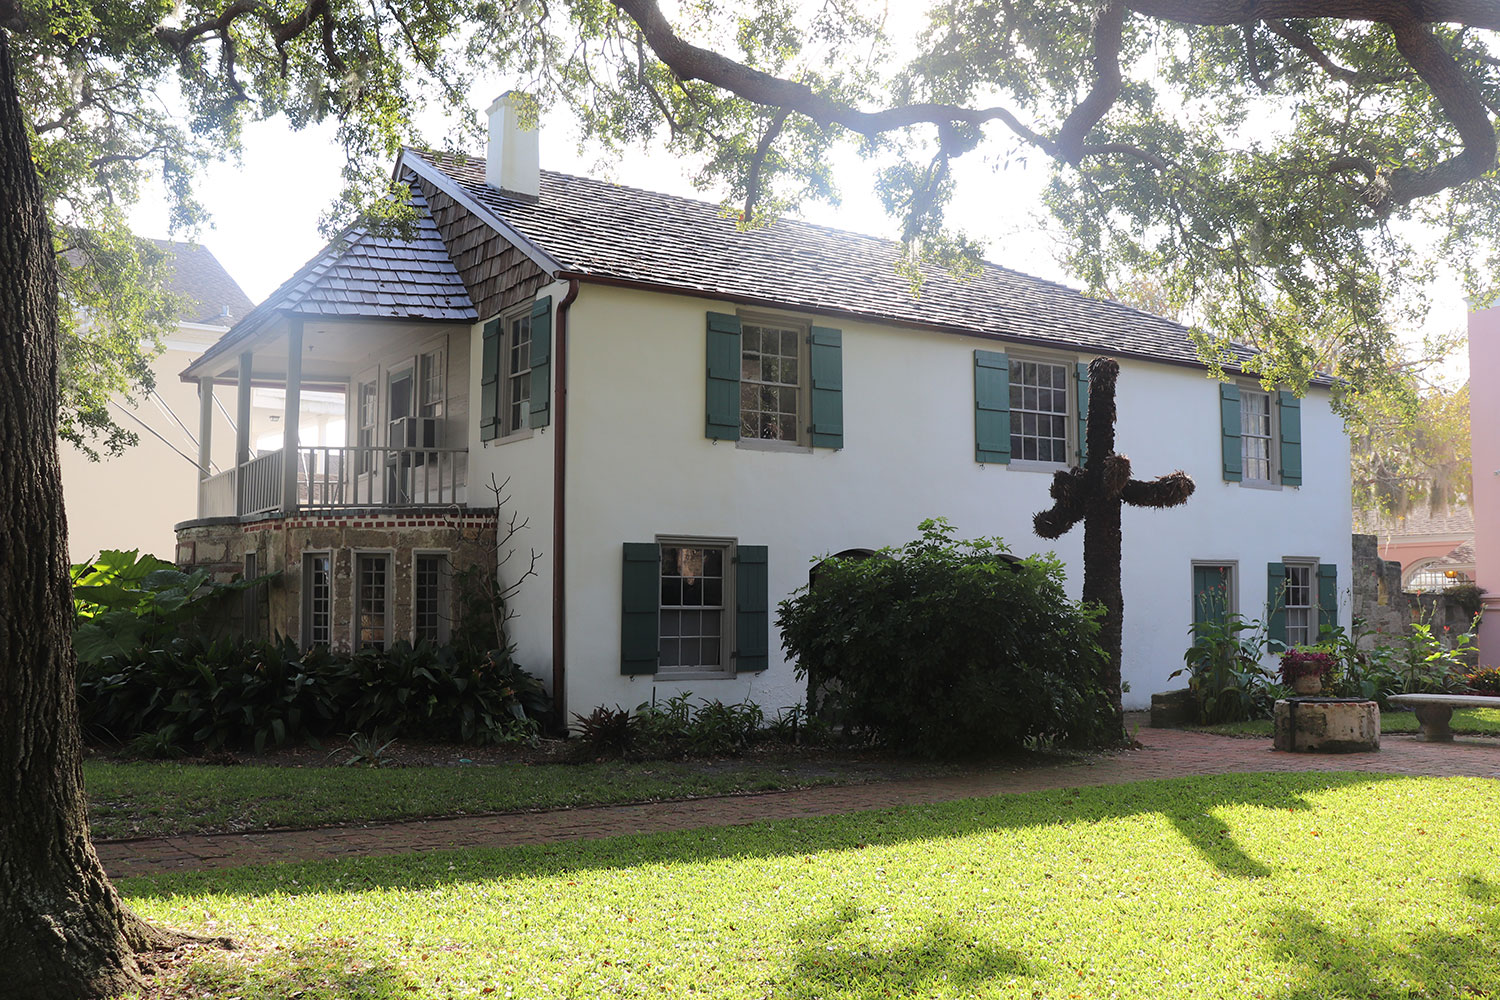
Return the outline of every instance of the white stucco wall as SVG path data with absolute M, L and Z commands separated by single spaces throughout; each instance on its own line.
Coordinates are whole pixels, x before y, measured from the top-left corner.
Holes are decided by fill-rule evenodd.
M 704 437 L 705 312 L 735 312 L 731 303 L 584 285 L 570 315 L 567 516 L 567 666 L 569 711 L 586 713 L 596 705 L 633 706 L 690 689 L 696 697 L 755 701 L 768 711 L 803 700 L 804 691 L 779 649 L 774 604 L 807 582 L 808 569 L 822 555 L 849 548 L 897 545 L 915 537 L 918 521 L 935 515 L 950 519 L 961 537 L 1000 534 L 1017 554 L 1055 550 L 1069 565 L 1068 589 L 1075 597 L 1081 590 L 1082 527 L 1053 543 L 1034 536 L 1030 518 L 1049 505 L 1050 472 L 974 463 L 973 349 L 1022 351 L 1022 347 L 985 340 L 845 321 L 818 321 L 843 330 L 844 449 L 801 453 L 759 451 Z M 1347 625 L 1351 544 L 1347 442 L 1323 391 L 1303 400 L 1304 488 L 1261 490 L 1221 482 L 1218 385 L 1195 369 L 1124 360 L 1119 385 L 1118 449 L 1133 459 L 1138 477 L 1185 468 L 1199 488 L 1186 507 L 1167 511 L 1127 510 L 1124 519 L 1124 670 L 1127 706 L 1144 706 L 1180 664 L 1191 618 L 1192 560 L 1236 561 L 1240 610 L 1258 618 L 1265 600 L 1266 562 L 1309 556 L 1338 565 L 1342 622 Z M 768 547 L 772 611 L 771 668 L 762 674 L 673 683 L 619 674 L 622 542 L 653 540 L 659 535 L 725 536 Z M 550 541 L 551 444 L 545 431 L 528 440 L 484 449 L 474 442 L 476 469 L 513 475 L 517 506 Z M 550 616 L 535 606 L 551 591 L 546 571 L 522 595 L 517 637 L 522 663 L 549 661 Z M 1088 360 L 1084 355 L 1056 353 L 1059 360 Z

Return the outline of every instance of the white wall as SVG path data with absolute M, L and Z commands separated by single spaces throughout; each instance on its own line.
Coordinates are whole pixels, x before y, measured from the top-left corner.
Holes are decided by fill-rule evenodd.
M 584 285 L 571 313 L 567 498 L 567 666 L 569 711 L 585 713 L 598 704 L 632 706 L 687 690 L 702 698 L 751 699 L 768 710 L 802 701 L 805 690 L 781 656 L 774 605 L 804 583 L 818 557 L 847 548 L 893 546 L 914 538 L 919 520 L 936 515 L 950 519 L 961 537 L 1000 535 L 1019 555 L 1054 550 L 1069 564 L 1068 591 L 1080 593 L 1082 526 L 1053 543 L 1034 536 L 1031 516 L 1049 506 L 1050 473 L 974 463 L 972 351 L 1008 349 L 993 341 L 850 322 L 818 321 L 843 330 L 844 449 L 801 453 L 758 451 L 704 438 L 705 312 L 734 312 L 730 303 Z M 1126 361 L 1120 377 L 1118 442 L 1143 477 L 1185 468 L 1200 486 L 1186 507 L 1165 511 L 1127 510 L 1124 519 L 1125 663 L 1128 706 L 1145 706 L 1181 662 L 1191 616 L 1191 560 L 1237 560 L 1241 611 L 1258 617 L 1265 599 L 1265 563 L 1303 555 L 1338 564 L 1340 589 L 1347 591 L 1351 548 L 1347 443 L 1322 391 L 1303 401 L 1305 488 L 1260 491 L 1220 481 L 1219 387 L 1199 370 Z M 768 546 L 772 618 L 770 670 L 731 679 L 665 683 L 619 673 L 621 544 L 665 534 L 721 536 Z M 541 455 L 534 440 L 481 451 L 515 474 L 518 508 L 535 518 L 550 507 L 550 444 Z M 517 638 L 540 658 L 546 647 L 534 632 L 545 616 L 527 614 Z M 1348 599 L 1342 598 L 1341 621 L 1348 621 Z

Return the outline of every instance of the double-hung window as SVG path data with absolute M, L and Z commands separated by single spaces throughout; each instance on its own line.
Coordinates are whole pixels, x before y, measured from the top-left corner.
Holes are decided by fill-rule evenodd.
M 795 326 L 744 321 L 741 328 L 741 357 L 740 402 L 741 440 L 762 440 L 801 443 L 805 441 L 804 395 L 801 375 L 805 368 L 802 349 L 807 330 Z
M 1243 482 L 1273 484 L 1275 448 L 1274 450 L 1273 409 L 1271 393 L 1242 388 L 1240 394 L 1241 449 Z
M 1289 563 L 1285 563 L 1285 581 L 1282 600 L 1286 624 L 1286 642 L 1293 646 L 1308 645 L 1317 641 L 1318 633 L 1318 609 L 1316 601 L 1315 578 L 1315 566 L 1310 563 Z
M 357 472 L 362 473 L 370 472 L 380 464 L 373 452 L 376 442 L 376 429 L 378 414 L 378 402 L 377 385 L 372 382 L 365 382 L 358 385 L 357 418 Z
M 529 312 L 509 317 L 505 323 L 503 354 L 505 359 L 502 413 L 502 435 L 509 435 L 525 429 L 528 425 L 531 365 L 531 317 Z
M 1010 367 L 1010 453 L 1013 461 L 1033 461 L 1049 463 L 1066 463 L 1070 462 L 1069 431 L 1069 384 L 1073 374 L 1067 364 L 1011 358 Z
M 660 653 L 658 675 L 666 678 L 678 673 L 697 676 L 727 672 L 725 611 L 730 602 L 726 569 L 732 562 L 731 547 L 726 544 L 701 544 L 684 541 L 662 541 L 661 546 Z
M 445 353 L 441 348 L 421 355 L 418 360 L 419 398 L 418 415 L 422 417 L 441 418 L 445 415 Z

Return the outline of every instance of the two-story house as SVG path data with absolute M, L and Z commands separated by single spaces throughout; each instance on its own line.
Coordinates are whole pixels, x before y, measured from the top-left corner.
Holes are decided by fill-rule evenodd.
M 544 555 L 512 604 L 517 661 L 546 679 L 570 713 L 682 693 L 783 707 L 803 698 L 774 626 L 776 603 L 804 584 L 821 556 L 903 543 L 924 517 L 948 517 L 963 536 L 1000 535 L 1018 554 L 1056 549 L 1081 587 L 1081 531 L 1046 544 L 1030 528 L 1055 471 L 1077 461 L 1086 361 L 1102 353 L 1120 361 L 1118 441 L 1143 476 L 1185 468 L 1199 485 L 1185 508 L 1124 512 L 1125 672 L 1128 705 L 1143 705 L 1180 663 L 1194 618 L 1223 603 L 1257 618 L 1276 594 L 1275 629 L 1294 642 L 1315 638 L 1320 621 L 1342 620 L 1339 574 L 1351 555 L 1348 445 L 1324 384 L 1300 399 L 1245 378 L 1209 380 L 1182 325 L 991 264 L 968 282 L 932 274 L 916 296 L 894 267 L 901 249 L 891 242 L 789 220 L 744 233 L 713 204 L 539 170 L 537 144 L 504 97 L 491 108 L 487 157 L 405 151 L 395 166 L 422 218 L 408 239 L 377 238 L 356 229 L 328 247 L 187 370 L 208 408 L 217 385 L 286 385 L 285 446 L 200 483 L 200 519 L 178 527 L 186 562 L 286 571 L 271 601 L 271 625 L 308 643 L 379 644 L 400 636 L 441 638 L 451 609 L 450 567 L 482 559 L 495 522 L 487 481 L 508 479 L 514 510 L 529 523 L 514 543 Z M 349 393 L 348 442 L 342 447 L 299 447 L 295 418 L 298 390 L 313 386 Z

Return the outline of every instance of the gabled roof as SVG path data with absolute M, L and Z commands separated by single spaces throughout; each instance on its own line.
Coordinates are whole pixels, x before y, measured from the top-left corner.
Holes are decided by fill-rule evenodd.
M 898 243 L 790 219 L 744 233 L 713 203 L 542 170 L 539 199 L 532 201 L 507 196 L 484 182 L 484 158 L 408 150 L 401 161 L 423 172 L 439 172 L 474 205 L 528 241 L 539 259 L 558 263 L 558 275 L 645 285 L 667 290 L 953 330 L 1202 367 L 1186 326 L 1118 303 L 1093 298 L 1071 288 L 988 263 L 968 282 L 943 273 L 930 273 L 917 296 L 896 269 L 901 251 Z
M 1475 529 L 1472 509 L 1467 504 L 1456 504 L 1436 513 L 1423 505 L 1402 516 L 1377 514 L 1371 511 L 1357 511 L 1355 515 L 1356 530 L 1363 533 L 1384 535 L 1393 540 L 1418 538 L 1422 536 L 1473 536 Z
M 151 238 L 150 243 L 171 256 L 171 274 L 168 284 L 169 290 L 188 300 L 180 320 L 187 322 L 228 327 L 251 312 L 254 304 L 206 246 Z

